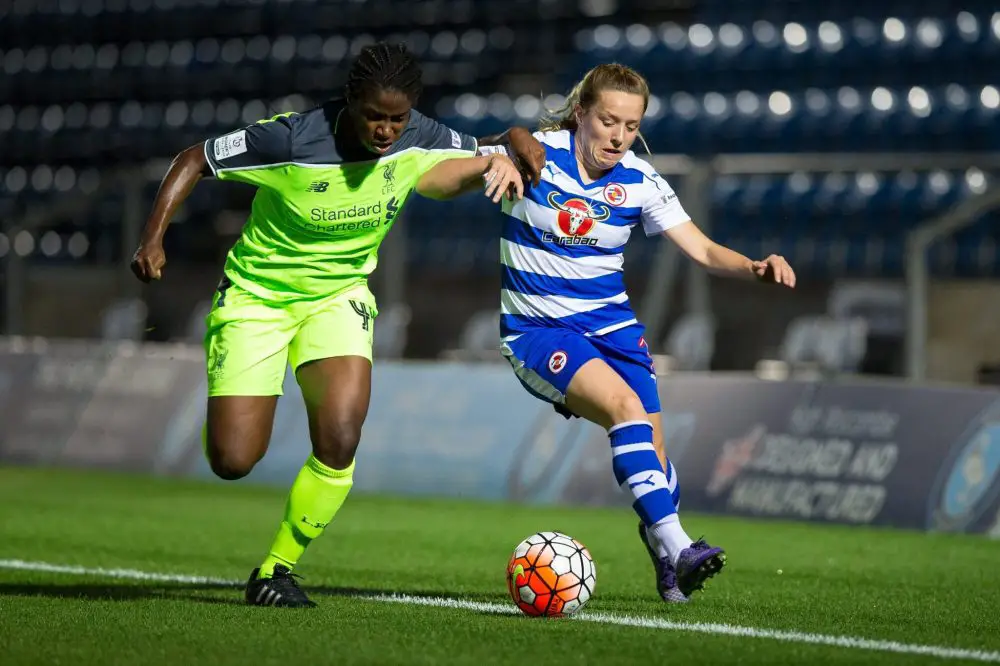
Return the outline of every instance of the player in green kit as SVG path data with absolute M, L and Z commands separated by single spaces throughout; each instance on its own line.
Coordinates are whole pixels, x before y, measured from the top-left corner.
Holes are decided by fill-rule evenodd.
M 365 48 L 351 66 L 344 100 L 334 100 L 302 114 L 283 114 L 189 148 L 176 157 L 161 185 L 131 267 L 141 280 L 159 279 L 165 262 L 162 240 L 171 216 L 203 175 L 257 185 L 249 220 L 229 253 L 207 322 L 206 349 L 209 399 L 204 447 L 213 472 L 229 481 L 247 475 L 266 452 L 287 364 L 293 368 L 307 408 L 313 450 L 289 492 L 284 517 L 267 555 L 246 584 L 246 602 L 255 605 L 313 607 L 290 573 L 306 548 L 334 518 L 353 484 L 354 459 L 370 400 L 373 329 L 378 309 L 366 281 L 376 265 L 378 247 L 412 192 L 440 200 L 485 186 L 485 194 L 497 202 L 505 195 L 522 196 L 522 175 L 508 153 L 536 180 L 546 153 L 526 129 L 513 129 L 491 141 L 500 148 L 482 148 L 475 138 L 457 133 L 412 109 L 421 91 L 421 68 L 404 46 L 381 43 Z

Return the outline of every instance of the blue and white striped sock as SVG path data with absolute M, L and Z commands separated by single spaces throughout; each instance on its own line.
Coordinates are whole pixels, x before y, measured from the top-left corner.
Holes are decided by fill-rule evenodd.
M 676 510 L 679 511 L 680 507 L 680 489 L 679 480 L 677 476 L 676 471 L 672 463 L 668 458 L 666 462 L 667 465 L 666 474 L 668 486 L 672 487 L 671 493 L 674 504 Z
M 674 563 L 680 551 L 689 546 L 691 541 L 681 527 L 677 515 L 676 503 L 680 497 L 677 476 L 672 464 L 668 461 L 666 474 L 661 466 L 653 445 L 653 428 L 649 421 L 630 421 L 615 425 L 608 430 L 611 443 L 615 477 L 622 490 L 630 492 L 634 497 L 633 508 L 654 537 L 655 545 L 661 557 L 669 556 Z
M 670 557 L 671 563 L 675 564 L 681 551 L 691 545 L 692 540 L 684 530 L 680 523 L 678 514 L 674 513 L 655 525 L 649 528 L 648 533 L 652 534 L 655 540 L 655 547 L 661 557 Z M 676 471 L 671 461 L 667 458 L 666 465 L 666 474 L 668 486 L 671 490 L 671 495 L 674 503 L 675 509 L 679 510 L 680 498 L 680 485 Z
M 611 444 L 615 477 L 622 490 L 630 493 L 634 496 L 633 508 L 647 526 L 652 526 L 668 516 L 676 513 L 671 487 L 653 447 L 653 428 L 649 421 L 629 421 L 612 426 L 608 431 Z

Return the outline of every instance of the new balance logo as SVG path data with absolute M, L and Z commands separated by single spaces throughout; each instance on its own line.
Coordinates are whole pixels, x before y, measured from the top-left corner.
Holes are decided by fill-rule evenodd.
M 370 308 L 365 304 L 354 300 L 349 300 L 352 308 L 362 319 L 362 330 L 367 331 L 370 329 L 370 323 L 375 315 L 374 310 Z
M 220 280 L 217 289 L 218 297 L 215 306 L 220 308 L 225 306 L 225 300 L 227 291 L 232 285 L 232 284 L 228 277 L 224 275 Z
M 320 193 L 326 192 L 330 184 L 326 181 L 315 181 L 310 183 L 306 190 L 307 192 Z

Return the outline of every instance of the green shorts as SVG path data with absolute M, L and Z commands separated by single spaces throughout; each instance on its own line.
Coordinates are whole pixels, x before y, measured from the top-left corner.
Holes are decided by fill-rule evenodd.
M 343 356 L 360 356 L 372 360 L 374 320 L 377 315 L 376 300 L 364 283 L 329 298 L 280 305 L 268 302 L 226 281 L 216 293 L 212 309 L 206 319 L 207 327 L 205 342 L 209 396 L 262 396 L 281 395 L 286 369 L 290 362 L 293 369 L 313 360 Z

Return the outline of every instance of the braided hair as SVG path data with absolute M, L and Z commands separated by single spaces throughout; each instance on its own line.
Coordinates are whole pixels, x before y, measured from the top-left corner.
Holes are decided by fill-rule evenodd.
M 346 94 L 348 103 L 356 103 L 365 97 L 366 93 L 376 90 L 395 90 L 404 94 L 412 103 L 416 102 L 422 91 L 422 70 L 416 58 L 409 52 L 404 44 L 390 44 L 386 42 L 380 42 L 364 48 L 352 63 L 346 86 Z

